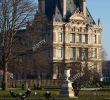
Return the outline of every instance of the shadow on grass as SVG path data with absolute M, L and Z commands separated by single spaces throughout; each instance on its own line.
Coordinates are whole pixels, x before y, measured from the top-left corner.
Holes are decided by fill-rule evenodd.
M 110 100 L 110 88 L 103 88 L 105 89 L 90 91 L 80 91 L 79 95 L 80 96 L 76 99 L 62 98 L 57 95 L 59 95 L 59 91 L 55 90 L 57 91 L 53 90 L 55 91 L 49 91 L 52 93 L 52 97 L 50 99 L 46 99 L 43 95 L 47 90 L 33 90 L 31 94 L 31 96 L 24 100 Z M 5 91 L 0 90 L 0 100 L 18 100 L 18 98 L 13 98 L 11 97 L 9 91 L 11 90 Z M 17 93 L 23 93 L 27 90 L 14 89 L 13 91 Z M 37 94 L 38 95 L 35 95 L 35 91 Z

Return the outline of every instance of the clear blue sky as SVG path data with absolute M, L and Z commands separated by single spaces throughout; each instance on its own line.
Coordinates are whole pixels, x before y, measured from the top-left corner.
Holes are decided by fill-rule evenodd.
M 97 21 L 98 17 L 99 18 L 101 19 L 101 23 L 103 28 L 102 35 L 102 39 L 103 49 L 104 47 L 106 54 L 107 52 L 107 60 L 110 60 L 110 10 L 109 12 L 110 8 L 110 0 L 86 0 L 87 2 L 87 7 L 89 8 L 90 12 L 92 15 L 95 21 Z
M 109 12 L 110 8 L 110 0 L 86 0 L 87 2 L 87 6 L 91 14 L 96 22 L 97 22 L 98 18 L 99 18 L 101 19 L 101 23 L 103 28 L 102 35 L 102 41 L 103 47 L 107 55 L 107 60 L 110 60 L 110 24 L 109 26 L 110 22 L 110 10 Z M 36 1 L 37 3 L 37 0 L 33 0 Z

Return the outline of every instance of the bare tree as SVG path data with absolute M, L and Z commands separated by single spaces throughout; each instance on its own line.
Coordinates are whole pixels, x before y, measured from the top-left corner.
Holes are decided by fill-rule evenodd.
M 93 83 L 94 79 L 99 79 L 99 73 L 98 73 L 96 68 L 98 61 L 99 60 L 94 60 L 95 57 L 94 52 L 95 51 L 84 49 L 86 48 L 82 48 L 81 52 L 80 57 L 77 62 L 77 59 L 76 62 L 75 61 L 72 65 L 71 63 L 72 72 L 71 72 L 73 84 L 73 88 L 75 92 L 76 97 L 78 95 L 80 90 L 82 86 L 83 84 L 83 86 L 90 85 Z
M 11 61 L 13 56 L 12 52 L 13 48 L 14 38 L 18 30 L 24 27 L 25 27 L 26 23 L 26 21 L 31 19 L 34 11 L 35 9 L 35 7 L 32 1 L 33 0 L 0 0 L 0 65 L 3 70 L 3 78 L 2 89 L 5 90 L 7 89 L 7 72 L 9 65 L 10 61 Z
M 107 54 L 105 50 L 104 49 L 103 47 L 102 50 L 102 74 L 103 72 L 101 81 L 103 81 L 103 77 L 105 77 L 105 75 L 107 68 L 106 69 L 107 65 L 106 66 L 107 62 Z

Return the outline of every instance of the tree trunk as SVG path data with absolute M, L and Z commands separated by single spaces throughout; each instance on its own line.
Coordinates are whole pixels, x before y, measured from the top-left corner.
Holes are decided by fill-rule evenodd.
M 7 71 L 8 63 L 6 63 L 5 65 L 4 63 L 3 71 L 3 75 L 2 86 L 2 90 L 7 90 Z

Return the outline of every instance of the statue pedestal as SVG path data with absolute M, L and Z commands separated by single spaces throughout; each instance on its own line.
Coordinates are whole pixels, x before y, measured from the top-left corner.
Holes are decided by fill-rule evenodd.
M 65 80 L 62 85 L 60 93 L 60 96 L 64 97 L 75 98 L 75 94 L 72 86 L 72 82 L 68 80 L 69 81 Z
M 64 97 L 75 98 L 76 98 L 75 95 L 72 85 L 72 83 L 69 79 L 70 75 L 70 69 L 67 69 L 65 72 L 65 78 L 62 85 L 60 92 L 60 96 Z

